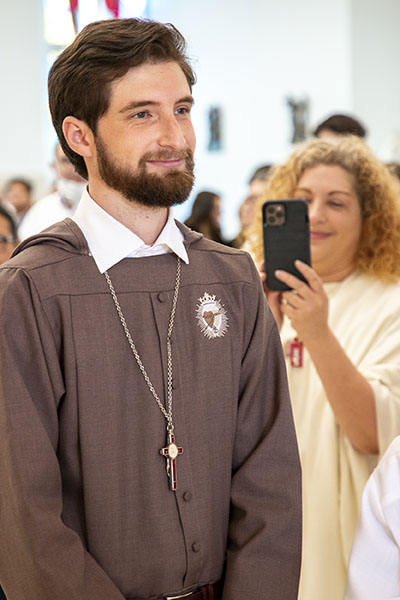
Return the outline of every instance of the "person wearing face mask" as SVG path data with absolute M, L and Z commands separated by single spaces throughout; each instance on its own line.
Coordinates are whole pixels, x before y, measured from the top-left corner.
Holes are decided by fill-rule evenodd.
M 261 205 L 264 201 L 297 198 L 307 201 L 310 230 L 311 267 L 299 261 L 294 264 L 308 283 L 282 270 L 275 272 L 276 277 L 293 290 L 282 293 L 270 291 L 264 274 L 267 298 L 279 328 L 285 356 L 303 473 L 303 550 L 299 600 L 339 600 L 343 597 L 348 559 L 359 513 L 363 488 L 379 458 L 400 430 L 400 206 L 395 181 L 385 166 L 373 156 L 366 143 L 353 136 L 345 138 L 336 145 L 316 139 L 298 148 L 285 163 L 272 171 L 265 194 L 256 210 L 256 219 L 249 233 L 250 249 L 257 264 L 263 261 Z
M 54 160 L 52 166 L 56 175 L 56 190 L 52 193 L 44 197 L 34 204 L 26 214 L 18 230 L 20 240 L 23 240 L 39 232 L 55 223 L 73 215 L 87 183 L 81 176 L 77 174 L 73 166 L 65 155 L 59 143 L 56 144 Z

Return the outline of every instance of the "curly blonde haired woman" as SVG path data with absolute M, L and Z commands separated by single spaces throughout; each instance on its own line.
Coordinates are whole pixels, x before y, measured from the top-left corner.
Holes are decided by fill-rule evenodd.
M 287 162 L 271 173 L 264 199 L 305 198 L 309 208 L 312 268 L 298 261 L 296 265 L 309 284 L 281 270 L 275 274 L 294 291 L 282 293 L 267 291 L 269 302 L 281 332 L 287 363 L 289 381 L 303 470 L 303 511 L 304 519 L 303 562 L 299 600 L 338 600 L 342 598 L 346 579 L 346 567 L 359 511 L 362 490 L 379 457 L 400 430 L 400 203 L 397 186 L 388 171 L 372 154 L 364 142 L 351 136 L 336 145 L 317 140 L 296 149 Z M 249 248 L 258 263 L 262 261 L 261 201 L 249 238 Z

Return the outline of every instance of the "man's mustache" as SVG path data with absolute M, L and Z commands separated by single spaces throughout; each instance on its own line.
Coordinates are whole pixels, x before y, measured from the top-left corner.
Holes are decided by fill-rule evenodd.
M 140 162 L 140 166 L 144 165 L 148 161 L 153 161 L 174 160 L 185 159 L 186 162 L 193 163 L 193 153 L 188 149 L 178 151 L 164 150 L 155 153 L 151 152 L 146 153 L 141 157 Z

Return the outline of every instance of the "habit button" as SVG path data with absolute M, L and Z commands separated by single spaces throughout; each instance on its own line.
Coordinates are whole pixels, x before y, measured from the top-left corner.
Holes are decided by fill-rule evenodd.
M 200 542 L 197 542 L 197 541 L 192 544 L 192 551 L 196 553 L 200 552 L 201 548 L 201 546 Z
M 192 493 L 188 491 L 185 491 L 183 495 L 183 498 L 185 502 L 190 502 L 192 499 Z
M 160 292 L 158 295 L 158 300 L 161 302 L 165 302 L 168 298 L 168 294 L 165 292 Z

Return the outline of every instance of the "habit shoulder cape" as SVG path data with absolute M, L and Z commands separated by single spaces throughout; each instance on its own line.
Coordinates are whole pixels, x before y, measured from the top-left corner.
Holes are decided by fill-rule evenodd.
M 169 490 L 164 458 L 158 452 L 166 443 L 166 422 L 150 393 L 131 352 L 105 280 L 97 268 L 80 229 L 69 218 L 21 244 L 12 259 L 0 268 L 0 581 L 9 600 L 119 600 L 177 593 L 220 578 L 226 568 L 223 600 L 296 600 L 301 546 L 301 508 L 300 469 L 279 334 L 266 304 L 256 269 L 246 253 L 214 244 L 182 226 L 191 264 L 182 264 L 181 283 L 172 339 L 174 388 L 173 413 L 177 443 L 185 450 L 176 460 L 178 489 L 175 493 Z M 148 373 L 162 400 L 165 396 L 167 375 L 166 338 L 176 271 L 176 256 L 168 254 L 138 259 L 124 259 L 109 271 L 133 338 Z M 211 297 L 213 310 L 224 314 L 224 325 L 206 336 L 205 299 Z

